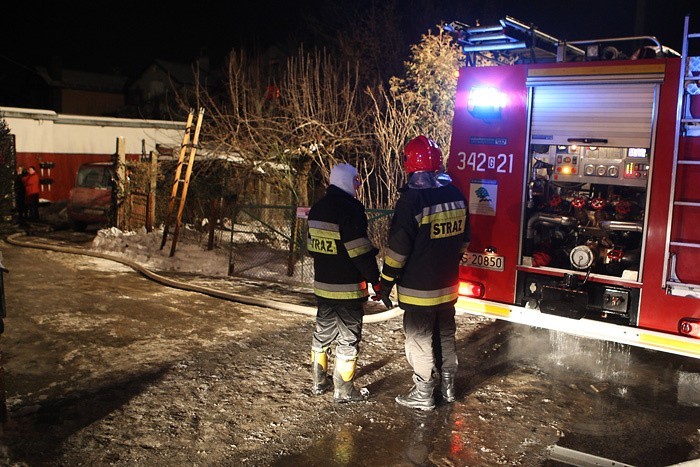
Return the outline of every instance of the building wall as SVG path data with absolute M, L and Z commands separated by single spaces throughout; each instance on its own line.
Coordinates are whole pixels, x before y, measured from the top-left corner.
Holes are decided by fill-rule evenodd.
M 113 160 L 113 155 L 107 154 L 71 154 L 49 153 L 17 153 L 17 165 L 27 168 L 33 165 L 40 176 L 40 200 L 54 202 L 68 199 L 70 191 L 74 184 L 79 166 L 88 162 L 108 162 Z
M 18 165 L 27 166 L 34 165 L 46 181 L 42 185 L 41 198 L 52 202 L 67 199 L 77 173 L 78 166 L 84 162 L 103 161 L 110 161 L 117 150 L 117 138 L 124 138 L 125 153 L 131 158 L 154 151 L 157 144 L 175 148 L 180 148 L 185 128 L 185 122 L 109 118 L 59 114 L 51 111 L 0 107 L 0 118 L 5 120 L 11 132 L 15 136 L 17 160 Z M 41 165 L 49 165 L 53 162 L 53 167 L 41 169 Z
M 120 94 L 105 92 L 65 89 L 61 91 L 61 104 L 62 112 L 67 114 L 86 115 L 113 115 L 126 104 L 124 94 Z

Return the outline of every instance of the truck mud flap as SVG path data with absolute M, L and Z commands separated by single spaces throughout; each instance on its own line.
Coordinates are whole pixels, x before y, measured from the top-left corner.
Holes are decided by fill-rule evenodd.
M 588 292 L 547 285 L 542 286 L 542 294 L 540 302 L 540 312 L 576 319 L 580 319 L 584 317 L 588 309 Z

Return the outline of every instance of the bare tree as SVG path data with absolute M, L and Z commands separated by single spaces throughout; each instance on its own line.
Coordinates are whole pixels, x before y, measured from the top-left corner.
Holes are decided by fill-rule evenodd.
M 311 201 L 307 191 L 312 168 L 318 168 L 323 180 L 327 180 L 331 166 L 340 160 L 351 161 L 362 157 L 366 144 L 366 135 L 363 129 L 367 113 L 361 107 L 358 97 L 357 82 L 357 66 L 339 65 L 326 52 L 317 50 L 309 53 L 300 50 L 299 55 L 288 60 L 284 76 L 280 84 L 281 97 L 280 102 L 281 112 L 278 138 L 285 143 L 285 150 L 281 156 L 294 170 L 293 179 L 289 181 L 295 188 L 299 204 L 308 206 Z
M 419 43 L 411 47 L 412 59 L 405 63 L 406 73 L 404 78 L 393 77 L 390 81 L 392 86 L 387 90 L 380 86 L 377 90 L 367 90 L 372 102 L 371 117 L 373 137 L 376 144 L 377 155 L 373 162 L 363 167 L 366 177 L 376 182 L 368 204 L 373 207 L 392 207 L 398 197 L 398 189 L 404 181 L 403 164 L 403 148 L 408 141 L 419 134 L 424 134 L 437 142 L 442 147 L 444 157 L 448 156 L 458 68 L 464 61 L 462 54 L 449 35 L 443 33 L 439 25 L 438 34 L 426 33 Z
M 242 52 L 232 51 L 229 55 L 224 72 L 226 79 L 215 83 L 205 82 L 197 70 L 193 70 L 196 84 L 193 89 L 183 89 L 178 95 L 178 105 L 182 113 L 192 108 L 202 108 L 206 110 L 200 136 L 199 147 L 192 174 L 189 199 L 200 198 L 205 206 L 215 199 L 226 198 L 246 202 L 260 202 L 255 192 L 259 190 L 261 180 L 268 180 L 272 186 L 279 186 L 270 177 L 277 177 L 276 170 L 270 170 L 270 163 L 274 160 L 269 154 L 262 152 L 256 143 L 261 139 L 258 135 L 266 131 L 267 123 L 264 117 L 264 109 L 266 105 L 266 91 L 270 79 L 260 60 Z M 169 176 L 167 164 L 160 170 Z
M 301 49 L 275 73 L 259 58 L 253 59 L 242 53 L 230 53 L 224 94 L 212 94 L 203 86 L 199 87 L 196 100 L 207 108 L 208 117 L 202 132 L 204 144 L 213 152 L 228 154 L 237 161 L 237 192 L 245 192 L 245 180 L 262 171 L 276 189 L 292 192 L 297 205 L 308 206 L 314 201 L 308 187 L 327 180 L 332 165 L 341 160 L 356 164 L 366 187 L 360 195 L 369 207 L 384 208 L 392 206 L 398 195 L 398 188 L 403 183 L 402 160 L 404 144 L 422 132 L 438 142 L 447 156 L 456 81 L 456 72 L 463 59 L 460 51 L 441 30 L 438 34 L 427 33 L 412 49 L 412 60 L 406 63 L 406 78 L 393 78 L 390 90 L 380 86 L 363 94 L 358 93 L 358 67 L 336 61 L 324 50 L 314 49 L 309 52 Z
M 411 47 L 411 60 L 406 63 L 406 74 L 404 78 L 391 78 L 391 89 L 400 103 L 410 108 L 418 117 L 416 121 L 416 134 L 424 134 L 438 143 L 442 149 L 445 160 L 449 155 L 449 146 L 451 139 L 451 130 L 457 82 L 457 72 L 465 62 L 465 57 L 453 38 L 444 29 L 441 25 L 437 25 L 437 34 L 430 31 L 422 36 L 421 41 Z
M 363 152 L 362 143 L 367 139 L 363 130 L 367 114 L 358 102 L 357 67 L 339 64 L 326 53 L 317 49 L 306 53 L 302 48 L 297 55 L 288 59 L 283 69 L 275 73 L 259 59 L 253 59 L 242 53 L 231 52 L 228 62 L 225 93 L 214 94 L 204 86 L 198 86 L 196 100 L 208 110 L 208 117 L 202 130 L 203 140 L 208 151 L 229 156 L 237 165 L 239 185 L 237 190 L 244 190 L 246 178 L 264 172 L 268 182 L 278 189 L 291 191 L 298 205 L 308 206 L 312 200 L 308 190 L 313 175 L 318 172 L 320 179 L 327 179 L 331 166 L 338 160 L 356 160 Z
M 371 121 L 376 150 L 376 156 L 369 163 L 361 164 L 361 172 L 364 178 L 372 181 L 373 190 L 366 196 L 365 201 L 369 207 L 379 209 L 391 208 L 398 198 L 398 191 L 404 180 L 403 163 L 403 146 L 412 136 L 415 130 L 417 115 L 410 107 L 402 105 L 397 99 L 397 95 L 381 86 L 376 90 L 367 89 L 372 102 L 371 115 Z

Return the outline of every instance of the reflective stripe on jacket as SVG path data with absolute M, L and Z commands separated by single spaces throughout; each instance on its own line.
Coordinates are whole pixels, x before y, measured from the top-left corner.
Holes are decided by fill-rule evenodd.
M 458 296 L 459 272 L 459 261 L 462 253 L 468 245 L 470 232 L 466 201 L 458 189 L 451 184 L 436 184 L 421 188 L 403 188 L 401 196 L 397 202 L 391 224 L 388 243 L 381 275 L 383 279 L 396 281 L 399 304 L 403 309 L 421 309 L 452 305 L 456 302 Z
M 314 293 L 320 300 L 365 301 L 369 295 L 367 283 L 377 283 L 379 275 L 376 259 L 377 250 L 367 236 L 367 220 L 364 207 L 360 202 L 336 186 L 330 184 L 325 196 L 312 207 L 308 216 L 308 225 L 307 248 L 314 260 Z

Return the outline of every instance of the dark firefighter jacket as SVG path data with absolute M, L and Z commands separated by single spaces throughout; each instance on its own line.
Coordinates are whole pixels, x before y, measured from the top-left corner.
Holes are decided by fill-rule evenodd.
M 314 294 L 321 300 L 365 301 L 369 295 L 367 281 L 376 285 L 379 280 L 379 271 L 375 257 L 378 251 L 367 237 L 367 221 L 364 206 L 357 200 L 336 186 L 330 184 L 325 196 L 312 207 L 308 216 L 308 227 L 307 248 L 314 260 Z
M 399 304 L 405 310 L 419 310 L 454 305 L 458 296 L 458 285 L 459 261 L 469 242 L 470 229 L 466 201 L 458 189 L 450 183 L 442 181 L 427 173 L 415 173 L 404 188 L 396 205 L 390 228 L 389 241 L 382 271 L 382 278 L 389 281 L 396 281 Z M 424 175 L 424 183 L 410 183 Z

